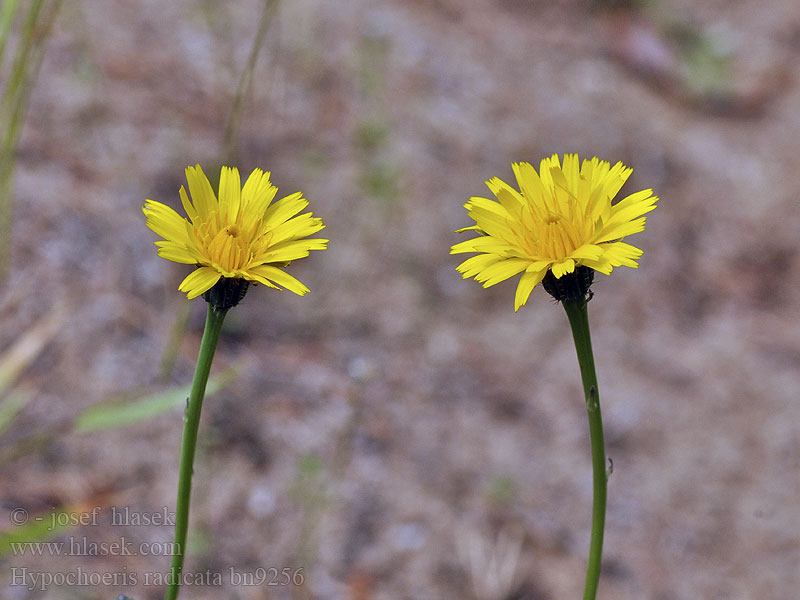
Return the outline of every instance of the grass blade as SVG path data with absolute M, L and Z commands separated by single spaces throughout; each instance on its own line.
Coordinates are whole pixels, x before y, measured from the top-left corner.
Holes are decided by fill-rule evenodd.
M 75 420 L 75 431 L 79 433 L 86 433 L 123 427 L 148 420 L 183 407 L 190 392 L 189 384 L 158 393 L 141 397 L 124 403 L 112 402 L 93 406 L 81 413 Z M 223 388 L 239 376 L 239 368 L 236 364 L 208 380 L 206 395 L 207 397 Z

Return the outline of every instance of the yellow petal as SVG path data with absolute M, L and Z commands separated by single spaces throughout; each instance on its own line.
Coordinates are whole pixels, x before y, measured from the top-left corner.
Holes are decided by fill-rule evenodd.
M 541 282 L 548 270 L 548 267 L 537 269 L 532 264 L 523 274 L 518 284 L 515 295 L 514 311 L 518 311 L 521 306 L 525 305 L 532 291 L 537 284 Z
M 158 256 L 182 264 L 197 264 L 199 259 L 197 255 L 188 250 L 186 246 L 172 241 L 160 241 L 155 243 L 159 248 L 157 252 Z
M 482 282 L 484 288 L 486 288 L 506 280 L 523 271 L 530 265 L 530 261 L 523 259 L 506 259 L 493 264 L 484 269 L 475 277 L 476 281 Z
M 498 178 L 494 177 L 485 183 L 497 198 L 499 202 L 508 213 L 516 218 L 520 216 L 522 209 L 525 205 L 525 201 L 521 194 L 510 186 Z
M 143 211 L 147 218 L 146 224 L 157 234 L 166 239 L 188 243 L 190 242 L 186 234 L 186 220 L 170 207 L 159 202 L 147 200 L 143 208 Z
M 220 273 L 211 267 L 200 267 L 188 275 L 179 286 L 179 290 L 187 293 L 188 298 L 192 299 L 204 293 L 213 287 L 221 277 Z
M 184 210 L 189 218 L 193 221 L 197 218 L 197 212 L 188 197 L 185 187 L 181 185 L 179 192 L 180 197 Z
M 272 246 L 264 253 L 253 258 L 253 264 L 277 262 L 287 262 L 308 256 L 311 250 L 321 250 L 326 249 L 329 240 L 324 239 L 312 238 L 289 241 L 276 246 Z
M 229 223 L 235 222 L 238 218 L 241 202 L 241 183 L 238 169 L 225 166 L 221 167 L 219 190 L 219 205 L 224 220 Z
M 278 188 L 270 183 L 270 172 L 265 172 L 257 168 L 251 174 L 248 178 L 242 190 L 242 203 L 248 212 L 251 212 L 260 218 L 264 213 L 276 194 Z
M 309 212 L 284 222 L 273 229 L 270 244 L 275 245 L 283 242 L 308 236 L 318 232 L 325 228 L 325 226 L 320 218 L 313 217 L 313 213 Z
M 512 168 L 514 172 L 521 190 L 530 206 L 538 208 L 542 201 L 541 199 L 548 193 L 535 169 L 529 162 L 513 163 Z
M 206 219 L 212 211 L 217 211 L 217 200 L 212 188 L 200 165 L 199 164 L 194 167 L 186 167 L 186 173 L 187 181 L 194 206 L 198 214 L 202 219 Z
M 479 255 L 471 257 L 463 262 L 455 269 L 462 274 L 463 279 L 475 276 L 489 266 L 503 259 L 492 254 L 479 254 Z
M 501 209 L 503 214 L 498 214 L 497 212 L 488 210 L 485 207 L 473 205 L 468 212 L 469 216 L 475 220 L 478 227 L 489 235 L 499 238 L 509 237 L 513 234 L 509 224 L 510 217 L 507 212 L 496 202 L 494 204 Z
M 612 266 L 626 266 L 634 268 L 638 267 L 636 260 L 644 253 L 640 249 L 623 242 L 616 242 L 605 245 L 604 258 L 610 262 Z
M 575 266 L 575 261 L 570 258 L 566 258 L 553 264 L 551 268 L 553 275 L 557 278 L 559 278 L 566 274 L 574 272 Z
M 645 230 L 646 217 L 640 217 L 639 219 L 614 225 L 612 224 L 605 227 L 602 230 L 594 239 L 595 243 L 609 242 L 614 240 L 618 240 L 626 236 L 634 234 Z
M 577 260 L 590 259 L 597 259 L 603 255 L 604 250 L 600 246 L 592 244 L 587 244 L 570 254 L 570 258 Z
M 263 223 L 268 224 L 270 228 L 274 228 L 286 221 L 304 209 L 308 205 L 308 201 L 302 197 L 302 192 L 297 192 L 287 196 L 270 205 L 264 214 Z
M 523 257 L 518 249 L 505 242 L 490 236 L 483 236 L 460 242 L 451 247 L 450 254 L 455 254 L 469 252 L 480 252 L 496 254 L 507 257 Z
M 269 280 L 301 296 L 305 295 L 309 290 L 305 285 L 295 278 L 287 273 L 276 267 L 265 265 L 261 265 L 248 270 L 250 274 Z

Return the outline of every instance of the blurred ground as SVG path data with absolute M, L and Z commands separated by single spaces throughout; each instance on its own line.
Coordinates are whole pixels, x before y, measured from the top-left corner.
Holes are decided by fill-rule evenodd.
M 566 316 L 539 288 L 522 311 L 513 313 L 513 282 L 485 290 L 459 278 L 449 248 L 468 221 L 461 205 L 493 175 L 512 181 L 511 162 L 571 151 L 632 165 L 634 174 L 622 193 L 652 187 L 662 199 L 645 232 L 630 240 L 645 251 L 640 268 L 598 277 L 590 310 L 609 454 L 612 460 L 604 570 L 599 597 L 606 600 L 792 599 L 800 588 L 800 331 L 797 251 L 800 117 L 800 8 L 795 1 L 654 2 L 642 7 L 522 0 L 334 2 L 283 2 L 267 36 L 230 160 L 248 174 L 256 166 L 271 170 L 281 195 L 302 189 L 326 224 L 331 249 L 294 264 L 292 272 L 313 289 L 305 298 L 256 287 L 228 318 L 214 368 L 239 365 L 241 375 L 205 403 L 193 498 L 190 573 L 220 573 L 222 584 L 206 581 L 182 592 L 191 599 L 255 598 L 552 600 L 580 597 L 588 543 L 591 490 L 588 432 Z M 69 535 L 92 542 L 167 542 L 171 527 L 108 525 L 112 506 L 146 514 L 174 507 L 181 411 L 145 423 L 96 434 L 75 434 L 68 423 L 81 409 L 117 397 L 189 382 L 206 309 L 193 301 L 187 333 L 169 381 L 157 381 L 159 362 L 183 299 L 176 289 L 187 269 L 157 258 L 140 209 L 145 197 L 176 204 L 185 166 L 197 162 L 216 172 L 221 157 L 224 127 L 261 11 L 258 1 L 64 2 L 33 97 L 20 148 L 10 275 L 0 291 L 0 347 L 7 348 L 43 319 L 55 319 L 54 334 L 16 385 L 33 397 L 0 441 L 1 530 L 11 531 L 10 512 L 22 506 L 33 516 L 64 505 L 79 513 L 100 505 L 100 524 L 73 528 Z M 157 599 L 164 591 L 144 576 L 168 570 L 166 556 L 12 556 L 2 561 L 2 598 Z M 126 574 L 130 586 L 54 586 L 42 592 L 11 583 L 21 572 Z M 302 586 L 236 585 L 235 574 L 303 568 Z

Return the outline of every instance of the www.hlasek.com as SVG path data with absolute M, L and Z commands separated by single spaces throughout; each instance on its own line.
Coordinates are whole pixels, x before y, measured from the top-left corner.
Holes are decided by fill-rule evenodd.
M 87 536 L 69 536 L 62 541 L 48 542 L 9 542 L 10 549 L 13 556 L 171 556 L 177 554 L 178 545 L 174 542 L 144 542 L 136 543 L 123 536 L 111 542 L 99 542 L 90 540 Z
M 173 580 L 170 573 L 154 572 L 137 573 L 128 571 L 126 567 L 116 572 L 105 572 L 87 571 L 79 566 L 74 570 L 63 572 L 48 572 L 36 571 L 23 567 L 12 567 L 10 586 L 24 587 L 29 591 L 46 591 L 50 588 L 67 586 L 74 587 L 102 586 L 129 587 L 138 585 L 163 587 L 171 584 Z M 222 587 L 227 584 L 234 586 L 302 586 L 305 581 L 304 568 L 258 568 L 253 571 L 240 571 L 231 566 L 227 573 L 207 570 L 202 572 L 183 572 L 179 577 L 181 585 L 185 587 L 196 586 Z

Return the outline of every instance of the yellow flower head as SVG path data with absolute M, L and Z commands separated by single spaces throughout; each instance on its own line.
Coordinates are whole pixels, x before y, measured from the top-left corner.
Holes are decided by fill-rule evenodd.
M 646 219 L 643 215 L 654 209 L 658 199 L 649 188 L 630 195 L 612 205 L 612 201 L 633 171 L 618 161 L 613 167 L 595 157 L 580 164 L 577 154 L 566 154 L 561 165 L 557 155 L 542 160 L 538 175 L 531 163 L 512 164 L 520 192 L 496 177 L 485 182 L 498 201 L 473 196 L 465 205 L 475 225 L 458 231 L 475 230 L 482 236 L 453 245 L 450 254 L 479 252 L 456 267 L 464 278 L 473 277 L 487 288 L 522 272 L 515 296 L 515 311 L 526 303 L 533 289 L 550 271 L 557 280 L 582 265 L 608 275 L 615 266 L 639 267 L 636 261 L 642 254 L 642 250 L 621 241 L 624 237 L 644 230 Z
M 278 188 L 269 182 L 270 173 L 255 168 L 242 188 L 238 169 L 222 166 L 218 199 L 201 167 L 197 166 L 185 169 L 191 201 L 182 185 L 179 193 L 188 221 L 167 205 L 148 199 L 143 208 L 148 226 L 165 240 L 155 242 L 159 256 L 178 263 L 194 264 L 199 267 L 184 279 L 178 288 L 192 299 L 209 290 L 222 278 L 237 278 L 279 289 L 280 285 L 302 296 L 309 291 L 305 285 L 281 269 L 293 260 L 308 256 L 311 250 L 326 249 L 327 239 L 305 239 L 324 228 L 324 224 L 310 212 L 298 215 L 309 204 L 299 191 L 273 203 Z

